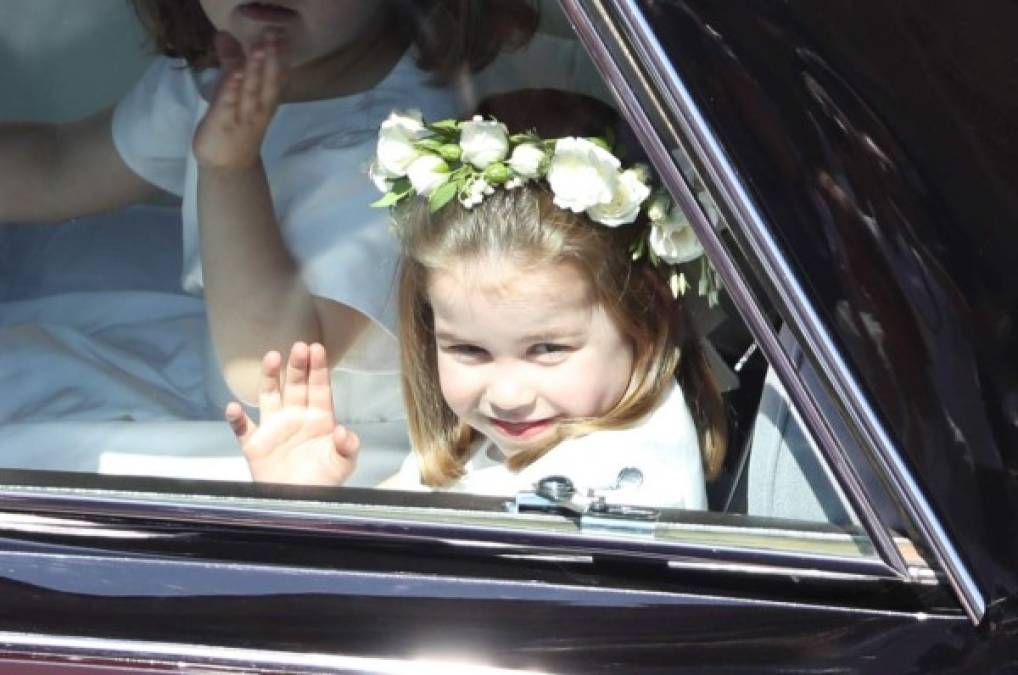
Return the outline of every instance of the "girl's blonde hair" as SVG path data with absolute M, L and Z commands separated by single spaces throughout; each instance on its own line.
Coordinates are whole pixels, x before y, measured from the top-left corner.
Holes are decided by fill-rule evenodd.
M 433 487 L 449 486 L 462 476 L 477 433 L 457 417 L 444 401 L 439 385 L 433 315 L 428 296 L 428 272 L 446 269 L 463 260 L 507 260 L 523 268 L 565 262 L 574 264 L 589 278 L 595 297 L 633 346 L 634 364 L 628 387 L 616 406 L 599 418 L 569 420 L 560 427 L 561 436 L 544 447 L 514 455 L 506 461 L 511 470 L 519 470 L 533 462 L 560 440 L 600 430 L 631 427 L 651 412 L 668 392 L 678 374 L 699 433 L 705 474 L 714 478 L 721 466 L 727 447 L 727 421 L 721 396 L 680 298 L 674 300 L 660 271 L 645 261 L 633 262 L 629 253 L 631 240 L 643 230 L 645 222 L 614 228 L 593 224 L 586 216 L 554 207 L 550 191 L 535 182 L 513 190 L 498 189 L 470 210 L 453 201 L 432 215 L 422 199 L 401 217 L 404 254 L 399 283 L 400 336 L 403 388 L 412 443 L 418 454 L 422 481 Z

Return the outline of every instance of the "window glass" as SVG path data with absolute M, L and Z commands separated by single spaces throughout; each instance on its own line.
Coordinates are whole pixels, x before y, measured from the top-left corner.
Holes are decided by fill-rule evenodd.
M 618 121 L 609 92 L 554 4 L 475 3 L 469 17 L 456 14 L 459 2 L 309 3 L 301 8 L 222 1 L 110 3 L 103 13 L 70 0 L 30 3 L 0 0 L 2 42 L 19 51 L 2 76 L 11 95 L 0 103 L 0 397 L 0 464 L 4 468 L 223 481 L 386 487 L 400 519 L 438 490 L 499 497 L 451 519 L 568 531 L 559 516 L 584 514 L 584 531 L 702 542 L 707 529 L 655 521 L 662 507 L 834 524 L 826 533 L 860 555 L 871 555 L 827 466 L 736 312 L 682 215 L 659 189 L 634 138 Z M 574 256 L 539 257 L 536 244 L 493 229 L 496 246 L 477 251 L 426 241 L 421 218 L 438 228 L 491 224 L 471 213 L 499 213 L 505 223 L 532 212 L 614 233 L 597 246 L 627 247 L 616 269 L 588 242 Z M 318 368 L 318 348 L 297 351 L 311 375 L 286 370 L 293 341 L 323 342 L 329 366 Z M 594 137 L 560 156 L 541 140 L 569 136 Z M 282 378 L 295 377 L 280 398 L 262 383 L 279 361 Z M 415 252 L 418 276 L 399 270 L 399 241 Z M 470 126 L 424 128 L 422 123 L 475 116 Z M 754 524 L 757 544 L 786 536 Z M 336 502 L 355 503 L 365 493 L 338 492 Z M 408 192 L 430 194 L 430 210 Z M 413 409 L 406 414 L 399 370 Z M 139 51 L 141 35 L 155 46 Z

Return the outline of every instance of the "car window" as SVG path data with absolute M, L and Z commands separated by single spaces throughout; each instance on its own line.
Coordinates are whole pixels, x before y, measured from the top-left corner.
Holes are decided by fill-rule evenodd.
M 681 209 L 669 211 L 665 247 L 632 254 L 675 262 L 669 289 L 685 303 L 690 330 L 698 334 L 685 356 L 701 351 L 702 370 L 718 388 L 727 439 L 725 457 L 707 468 L 701 501 L 643 503 L 626 495 L 656 480 L 657 456 L 646 449 L 657 437 L 625 436 L 663 408 L 655 404 L 620 427 L 595 452 L 631 453 L 605 480 L 579 491 L 559 470 L 525 475 L 527 465 L 505 472 L 496 447 L 472 447 L 474 465 L 530 478 L 459 490 L 368 490 L 395 476 L 417 471 L 400 383 L 394 288 L 397 265 L 387 209 L 367 205 L 398 190 L 400 176 L 382 175 L 383 193 L 369 176 L 380 125 L 398 111 L 420 108 L 430 119 L 468 119 L 477 109 L 508 122 L 525 119 L 549 94 L 513 99 L 522 90 L 557 90 L 589 97 L 610 111 L 617 101 L 554 4 L 499 3 L 482 39 L 473 34 L 464 53 L 449 55 L 416 33 L 423 24 L 449 31 L 459 18 L 445 14 L 447 3 L 412 3 L 422 14 L 393 21 L 375 64 L 345 71 L 368 85 L 328 84 L 307 100 L 281 105 L 252 157 L 240 159 L 199 138 L 224 87 L 206 52 L 168 57 L 138 46 L 144 35 L 151 41 L 153 14 L 111 0 L 103 13 L 67 0 L 23 4 L 2 0 L 0 30 L 17 54 L 2 76 L 13 95 L 0 102 L 5 147 L 31 155 L 35 122 L 66 122 L 111 105 L 112 144 L 133 191 L 81 195 L 87 180 L 58 173 L 53 195 L 78 191 L 40 225 L 17 209 L 0 228 L 0 459 L 11 491 L 53 495 L 73 488 L 122 493 L 141 504 L 165 503 L 172 495 L 200 510 L 225 501 L 240 510 L 286 509 L 323 514 L 483 526 L 493 532 L 579 533 L 626 541 L 819 552 L 868 560 L 876 556 L 844 489 L 734 305 L 713 263 L 694 253 L 699 246 Z M 345 350 L 332 372 L 334 415 L 360 438 L 357 468 L 341 488 L 251 486 L 251 469 L 223 412 L 232 400 L 256 423 L 260 362 L 250 357 L 266 334 L 287 345 L 302 332 L 280 328 L 288 324 L 328 332 Z M 237 184 L 201 182 L 217 168 L 256 162 L 269 187 L 253 193 L 271 208 L 253 209 L 256 223 L 229 211 Z M 500 353 L 484 333 L 438 342 L 460 366 Z M 684 402 L 659 416 L 667 430 L 700 421 L 697 393 L 686 392 Z M 284 24 L 292 10 L 269 7 L 222 22 Z M 633 133 L 613 139 L 625 166 L 648 161 Z M 704 185 L 694 183 L 702 207 L 719 231 L 726 228 Z M 573 466 L 595 455 L 578 441 L 605 431 L 595 428 L 577 436 Z M 556 359 L 560 345 L 536 340 L 539 359 Z M 509 436 L 531 433 L 507 417 L 500 428 Z M 319 318 L 339 306 L 357 309 L 330 323 Z M 380 17 L 355 16 L 363 31 L 376 30 Z M 561 115 L 554 126 L 567 136 L 571 117 Z M 234 47 L 220 45 L 219 60 L 236 58 Z M 277 274 L 294 283 L 252 284 Z M 695 467 L 702 471 L 700 448 L 694 444 Z M 569 115 L 599 109 L 572 106 Z M 72 201 L 86 212 L 67 214 Z M 220 132 L 235 133 L 228 118 Z

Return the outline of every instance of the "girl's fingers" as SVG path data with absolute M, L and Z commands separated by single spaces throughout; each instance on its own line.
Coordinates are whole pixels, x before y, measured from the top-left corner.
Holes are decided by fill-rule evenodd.
M 313 343 L 309 349 L 310 366 L 308 376 L 308 401 L 309 407 L 332 413 L 333 407 L 330 372 L 325 347 L 318 343 Z
M 244 68 L 244 76 L 241 93 L 239 115 L 242 120 L 249 120 L 256 116 L 261 110 L 261 100 L 260 95 L 263 83 L 266 57 L 266 51 L 264 45 L 259 45 L 254 48 L 248 58 Z
M 237 122 L 241 86 L 244 75 L 240 70 L 224 75 L 218 91 L 213 101 L 209 115 L 221 121 Z
M 297 342 L 293 344 L 287 364 L 283 397 L 283 405 L 290 406 L 306 407 L 308 403 L 308 385 L 310 354 L 308 345 L 303 342 Z
M 236 402 L 230 402 L 225 409 L 225 417 L 237 439 L 241 446 L 244 446 L 257 429 L 257 426 L 244 411 L 240 403 Z
M 285 71 L 285 66 L 282 60 L 283 56 L 279 34 L 270 31 L 266 39 L 266 57 L 262 87 L 260 94 L 262 106 L 267 109 L 272 109 L 278 104 L 282 88 Z
M 264 356 L 262 364 L 262 373 L 259 388 L 259 402 L 260 416 L 263 420 L 279 411 L 282 406 L 282 400 L 279 379 L 282 360 L 280 353 L 276 351 L 270 351 Z
M 342 458 L 349 461 L 355 458 L 360 446 L 360 441 L 358 436 L 352 431 L 346 428 L 341 425 L 337 425 L 333 431 L 332 438 L 335 451 Z

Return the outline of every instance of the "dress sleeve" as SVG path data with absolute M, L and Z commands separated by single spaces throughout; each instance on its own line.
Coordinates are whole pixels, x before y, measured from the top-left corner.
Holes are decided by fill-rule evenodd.
M 347 370 L 376 372 L 397 370 L 395 291 L 399 244 L 392 234 L 387 210 L 368 206 L 378 195 L 364 171 L 373 151 L 373 144 L 363 142 L 341 147 L 325 141 L 295 148 L 267 167 L 283 236 L 291 253 L 299 263 L 303 280 L 312 294 L 351 307 L 373 321 L 340 364 Z
M 199 93 L 192 74 L 182 60 L 160 57 L 155 60 L 137 83 L 119 102 L 114 109 L 112 131 L 114 144 L 124 162 L 140 177 L 164 190 L 179 195 L 184 194 L 187 158 L 191 143 L 198 109 Z

